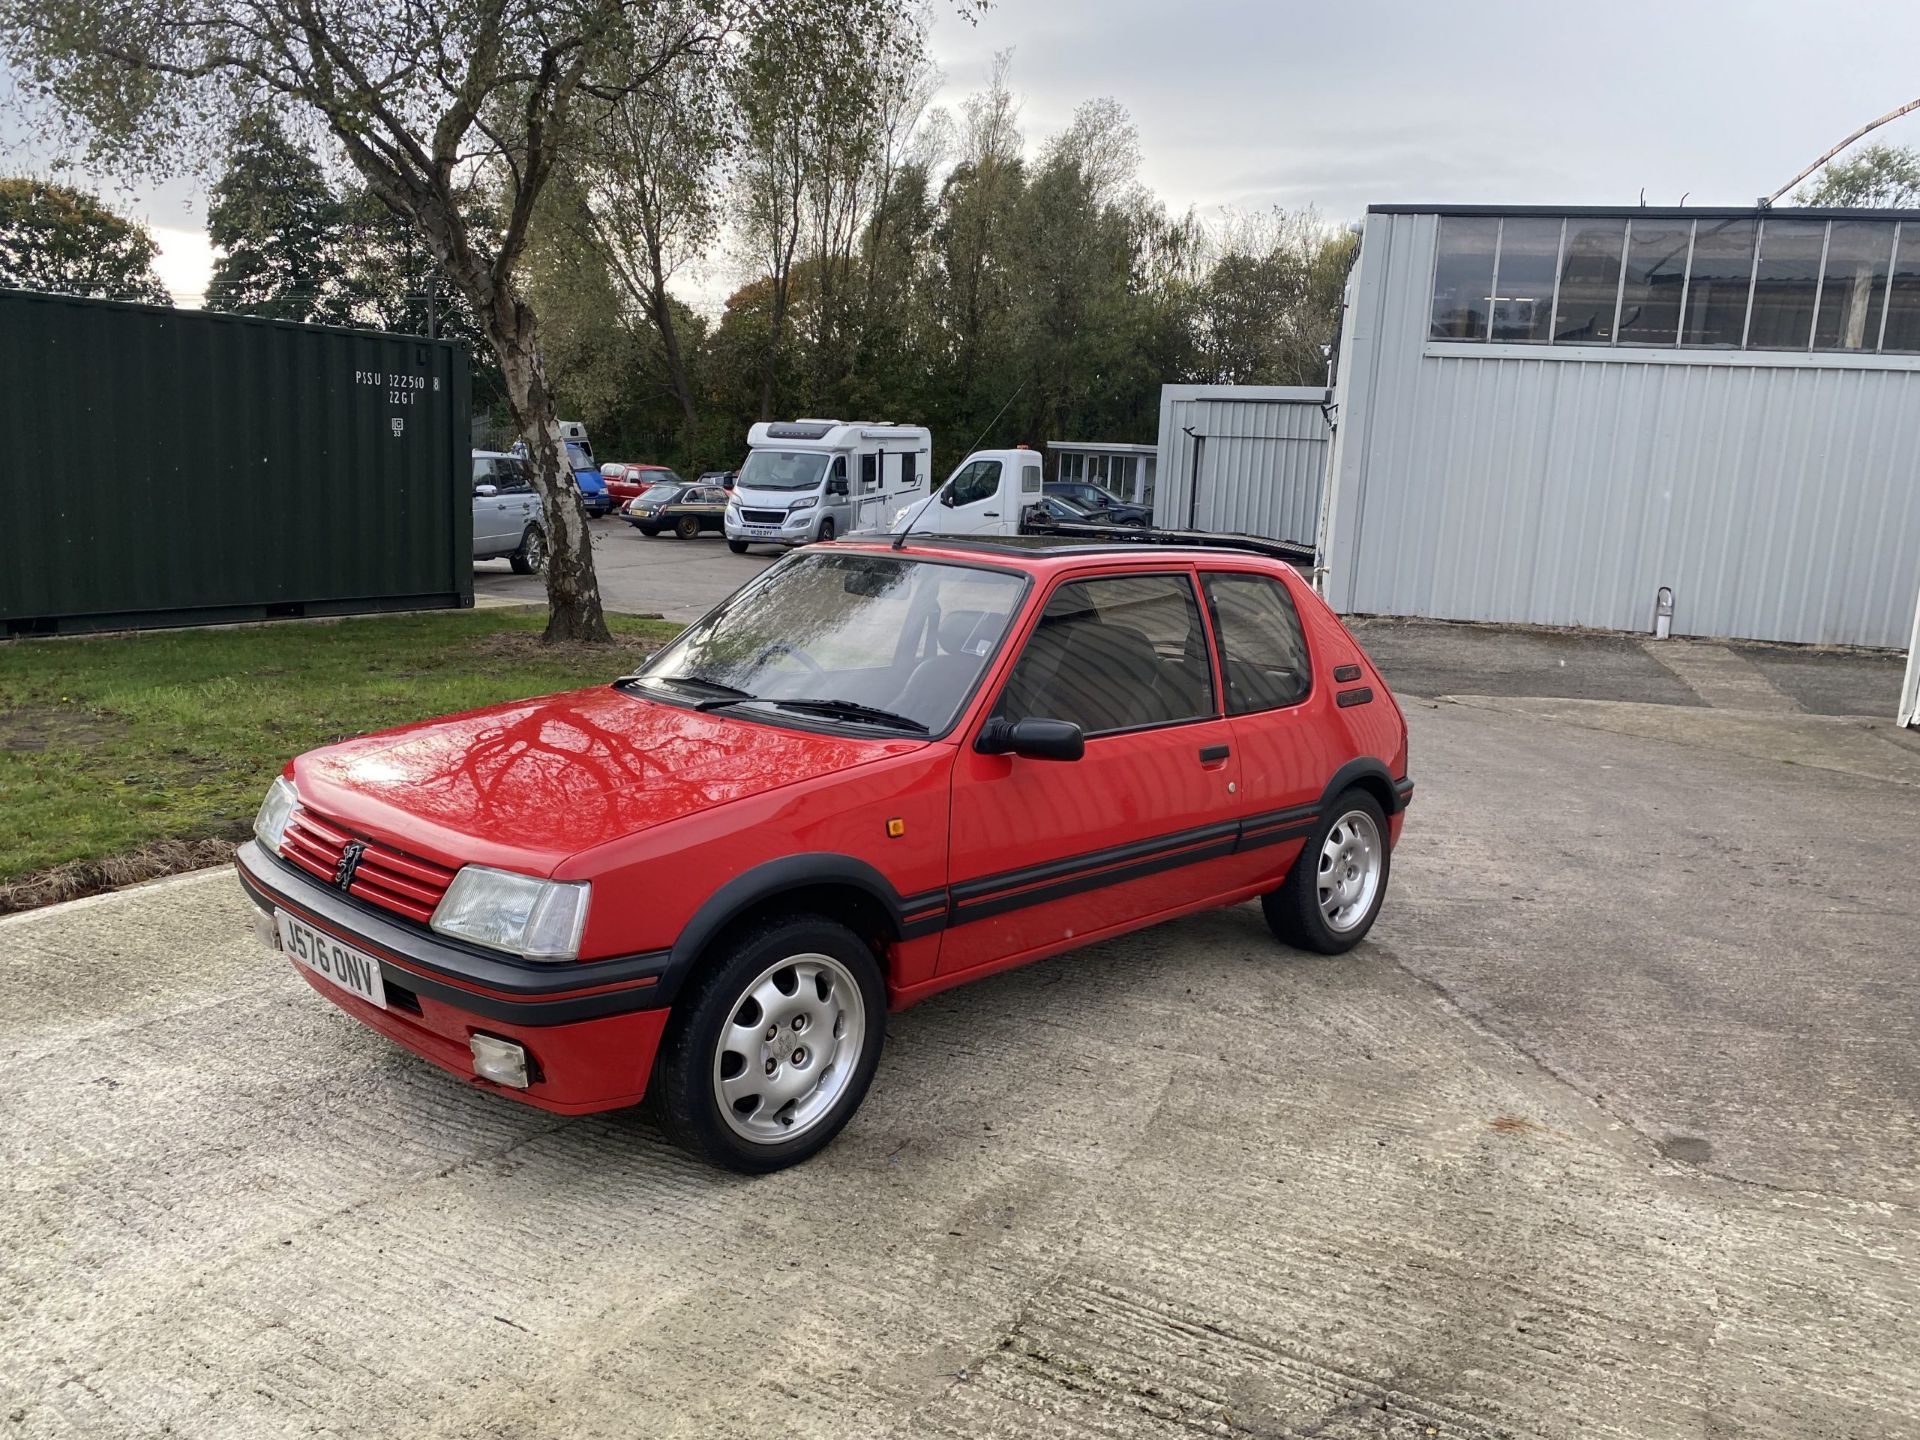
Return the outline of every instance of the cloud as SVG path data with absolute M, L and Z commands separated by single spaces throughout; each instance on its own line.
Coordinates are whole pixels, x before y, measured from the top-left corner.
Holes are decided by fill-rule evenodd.
M 201 309 L 208 286 L 215 257 L 212 245 L 205 231 L 169 225 L 149 224 L 149 230 L 160 250 L 154 267 L 179 307 Z

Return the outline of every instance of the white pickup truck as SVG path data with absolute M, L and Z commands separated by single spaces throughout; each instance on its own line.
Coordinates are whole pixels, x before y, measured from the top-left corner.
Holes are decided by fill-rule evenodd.
M 1027 511 L 1043 502 L 1043 471 L 1039 452 L 1022 447 L 1010 450 L 984 450 L 968 455 L 939 489 L 925 499 L 898 510 L 889 529 L 895 534 L 910 526 L 915 532 L 951 535 L 972 534 L 1018 535 Z

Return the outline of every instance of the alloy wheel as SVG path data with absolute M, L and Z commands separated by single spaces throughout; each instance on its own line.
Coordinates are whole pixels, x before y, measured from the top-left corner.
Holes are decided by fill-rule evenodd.
M 731 1010 L 715 1048 L 712 1080 L 717 1108 L 730 1129 L 753 1144 L 775 1144 L 792 1140 L 826 1120 L 852 1082 L 865 1041 L 866 1005 L 860 986 L 847 966 L 830 955 L 810 953 L 781 959 L 748 984 Z
M 1319 857 L 1316 877 L 1318 906 L 1327 926 L 1336 933 L 1351 930 L 1368 916 L 1378 893 L 1382 874 L 1384 849 L 1377 825 L 1369 813 L 1356 809 L 1341 815 L 1327 833 Z

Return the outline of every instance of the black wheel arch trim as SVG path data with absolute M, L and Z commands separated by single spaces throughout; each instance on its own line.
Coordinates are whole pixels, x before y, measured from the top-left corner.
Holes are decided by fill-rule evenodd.
M 1397 782 L 1383 762 L 1373 756 L 1363 756 L 1348 762 L 1339 768 L 1324 788 L 1319 809 L 1324 811 L 1340 793 L 1363 781 L 1374 782 L 1370 788 L 1376 788 L 1384 798 L 1382 808 L 1390 816 L 1403 810 L 1411 793 L 1411 781 Z
M 714 939 L 757 906 L 787 894 L 825 886 L 853 889 L 875 903 L 884 919 L 889 940 L 913 939 L 944 928 L 947 896 L 945 888 L 903 897 L 876 867 L 856 857 L 835 852 L 807 852 L 766 861 L 725 882 L 698 907 L 676 938 L 658 986 L 658 1003 L 669 1004 Z

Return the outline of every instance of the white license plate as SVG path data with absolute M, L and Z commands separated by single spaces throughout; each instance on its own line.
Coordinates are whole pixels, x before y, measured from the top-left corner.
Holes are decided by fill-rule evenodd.
M 780 533 L 779 527 L 749 525 L 743 527 L 749 536 L 769 538 L 777 538 Z
M 350 947 L 295 918 L 287 912 L 276 910 L 275 915 L 282 950 L 297 963 L 371 1004 L 383 1009 L 387 1008 L 379 963 L 374 957 Z

